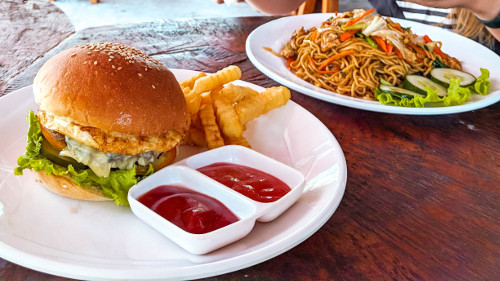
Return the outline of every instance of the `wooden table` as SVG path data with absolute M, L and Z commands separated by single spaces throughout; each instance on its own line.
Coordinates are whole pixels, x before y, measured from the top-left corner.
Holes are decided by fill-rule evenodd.
M 348 176 L 345 194 L 338 209 L 322 228 L 307 240 L 283 254 L 257 265 L 210 279 L 213 280 L 266 279 L 330 280 L 334 279 L 487 280 L 500 279 L 500 122 L 500 103 L 467 113 L 438 116 L 416 116 L 394 115 L 364 111 L 331 104 L 294 92 L 291 99 L 310 111 L 331 130 L 344 151 L 348 167 Z M 78 44 L 101 41 L 121 42 L 143 50 L 172 68 L 182 68 L 211 72 L 232 64 L 238 65 L 243 71 L 242 79 L 265 87 L 277 85 L 254 67 L 245 54 L 245 39 L 253 29 L 273 19 L 268 17 L 246 18 L 184 19 L 86 29 L 73 34 L 55 48 L 40 54 L 42 57 L 13 77 L 2 77 L 1 85 L 11 85 L 0 89 L 0 95 L 8 94 L 15 89 L 30 84 L 40 65 L 50 57 L 60 51 Z M 0 280 L 67 280 L 28 269 L 0 259 Z M 6 60 L 13 65 L 23 57 L 7 56 Z

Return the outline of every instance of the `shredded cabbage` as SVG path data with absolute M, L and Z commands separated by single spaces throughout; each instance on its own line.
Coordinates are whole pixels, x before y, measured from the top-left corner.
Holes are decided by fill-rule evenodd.
M 387 22 L 379 15 L 375 15 L 377 16 L 374 16 L 370 23 L 368 25 L 362 32 L 365 36 L 370 36 L 373 32 L 386 27 L 387 26 Z

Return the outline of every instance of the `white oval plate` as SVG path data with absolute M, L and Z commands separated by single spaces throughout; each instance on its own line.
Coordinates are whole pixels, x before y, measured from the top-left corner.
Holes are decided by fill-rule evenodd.
M 260 263 L 288 250 L 306 239 L 319 229 L 333 214 L 340 202 L 346 185 L 347 171 L 344 155 L 337 141 L 328 129 L 310 113 L 292 101 L 250 122 L 244 134 L 255 150 L 301 171 L 307 180 L 303 196 L 294 205 L 274 221 L 267 223 L 257 223 L 249 235 L 232 244 L 203 256 L 190 254 L 138 219 L 129 208 L 119 207 L 110 202 L 90 202 L 67 199 L 51 193 L 36 183 L 29 170 L 22 176 L 14 176 L 12 171 L 16 166 L 16 160 L 24 151 L 27 127 L 25 119 L 28 109 L 36 110 L 31 87 L 27 87 L 0 98 L 0 133 L 0 207 L 0 257 L 23 266 L 51 274 L 80 279 L 109 280 L 194 279 L 222 274 Z M 181 147 L 177 161 L 200 151 L 191 147 Z M 197 72 L 185 70 L 172 70 L 179 81 L 190 77 Z M 237 82 L 261 91 L 261 87 L 245 82 Z
M 286 17 L 271 21 L 255 29 L 248 37 L 246 43 L 246 53 L 250 60 L 259 70 L 272 79 L 290 88 L 309 96 L 335 104 L 371 111 L 396 114 L 421 115 L 433 115 L 459 113 L 473 110 L 485 107 L 500 101 L 500 57 L 492 51 L 474 41 L 443 29 L 406 20 L 392 19 L 400 23 L 404 27 L 411 27 L 414 33 L 421 35 L 427 34 L 431 39 L 443 42 L 443 51 L 459 59 L 462 63 L 463 69 L 475 75 L 476 77 L 480 75 L 480 68 L 485 68 L 490 71 L 491 91 L 487 96 L 473 95 L 470 101 L 458 106 L 427 108 L 411 108 L 383 105 L 376 101 L 364 100 L 343 95 L 317 87 L 301 79 L 288 70 L 284 59 L 276 56 L 261 47 L 269 47 L 279 53 L 285 44 L 289 41 L 293 31 L 303 26 L 307 29 L 319 24 L 335 14 L 311 14 L 306 15 Z

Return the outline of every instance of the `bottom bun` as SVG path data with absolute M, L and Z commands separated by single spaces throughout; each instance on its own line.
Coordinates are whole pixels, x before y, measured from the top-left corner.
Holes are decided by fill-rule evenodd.
M 54 175 L 54 174 L 47 175 L 45 171 L 41 171 L 37 172 L 34 172 L 38 182 L 42 184 L 46 188 L 51 191 L 59 195 L 70 198 L 74 199 L 96 201 L 108 201 L 113 199 L 104 197 L 102 193 L 95 188 L 90 187 L 88 188 L 83 188 L 78 185 L 74 181 L 67 177 Z

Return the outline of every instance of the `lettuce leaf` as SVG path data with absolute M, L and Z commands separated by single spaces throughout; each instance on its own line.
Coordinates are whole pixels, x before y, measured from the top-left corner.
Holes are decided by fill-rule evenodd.
M 425 97 L 421 96 L 415 96 L 407 98 L 405 97 L 398 97 L 381 91 L 377 88 L 375 92 L 375 98 L 381 103 L 385 105 L 392 105 L 406 107 L 415 107 L 420 108 L 428 106 L 450 106 L 463 104 L 469 100 L 471 95 L 470 89 L 461 87 L 460 88 L 458 79 L 452 79 L 446 96 L 442 97 L 438 96 L 437 91 L 426 87 L 427 94 Z
M 448 95 L 444 97 L 443 98 L 443 104 L 446 106 L 450 106 L 459 105 L 464 103 L 470 100 L 471 93 L 470 89 L 462 87 L 459 86 L 460 80 L 458 79 L 451 79 L 450 81 L 450 85 L 448 88 Z
M 490 72 L 486 69 L 480 67 L 481 75 L 476 80 L 473 86 L 469 86 L 468 88 L 460 87 L 459 84 L 460 80 L 451 78 L 447 96 L 441 97 L 436 94 L 438 92 L 426 87 L 427 96 L 423 97 L 421 96 L 407 97 L 409 98 L 396 96 L 380 91 L 378 87 L 374 93 L 375 98 L 382 104 L 406 107 L 422 107 L 453 106 L 462 104 L 470 100 L 471 94 L 476 93 L 482 95 L 486 95 L 489 93 L 491 85 L 489 78 Z
M 76 171 L 71 164 L 67 168 L 56 164 L 43 156 L 40 152 L 42 136 L 38 118 L 33 111 L 29 111 L 27 119 L 29 124 L 27 144 L 25 153 L 19 157 L 17 162 L 18 166 L 13 173 L 17 175 L 22 175 L 24 169 L 31 169 L 35 171 L 45 171 L 47 175 L 54 174 L 60 176 L 68 176 L 83 188 L 95 188 L 96 186 L 102 189 L 104 196 L 113 199 L 116 205 L 129 206 L 127 198 L 128 190 L 139 181 L 153 173 L 152 165 L 149 166 L 148 172 L 144 176 L 136 175 L 135 165 L 132 170 L 112 170 L 109 177 L 98 177 L 90 168 Z
M 488 94 L 491 86 L 491 84 L 489 80 L 489 76 L 490 74 L 488 70 L 483 68 L 480 68 L 481 74 L 476 80 L 473 87 L 474 87 L 475 92 L 481 95 L 484 95 Z

